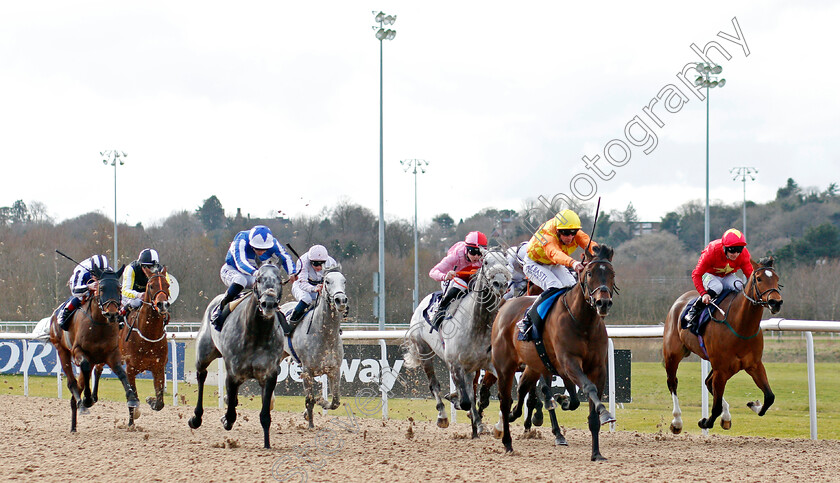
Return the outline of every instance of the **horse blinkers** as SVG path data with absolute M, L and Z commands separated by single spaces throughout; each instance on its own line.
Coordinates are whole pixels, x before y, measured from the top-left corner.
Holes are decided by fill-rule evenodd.
M 94 275 L 97 280 L 97 302 L 102 313 L 111 323 L 115 321 L 121 307 L 121 289 L 119 279 L 124 267 L 116 273 L 109 269 L 98 271 Z

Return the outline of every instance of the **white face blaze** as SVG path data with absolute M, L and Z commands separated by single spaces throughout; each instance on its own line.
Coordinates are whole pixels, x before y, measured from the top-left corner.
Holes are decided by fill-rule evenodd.
M 765 270 L 765 274 L 768 278 L 772 278 L 772 272 L 769 270 Z

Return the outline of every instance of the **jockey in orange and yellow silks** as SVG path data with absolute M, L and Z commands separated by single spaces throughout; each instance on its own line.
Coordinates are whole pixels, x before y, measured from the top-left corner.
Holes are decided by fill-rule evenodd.
M 579 248 L 590 246 L 590 254 L 597 245 L 581 228 L 580 218 L 574 211 L 567 209 L 559 212 L 556 216 L 544 223 L 527 244 L 519 251 L 523 262 L 523 271 L 529 280 L 544 290 L 529 310 L 519 326 L 522 333 L 520 339 L 524 341 L 531 324 L 543 318 L 551 304 L 544 304 L 544 302 L 553 301 L 555 295 L 563 289 L 574 285 L 577 280 L 571 269 L 580 274 L 584 265 L 570 256 Z

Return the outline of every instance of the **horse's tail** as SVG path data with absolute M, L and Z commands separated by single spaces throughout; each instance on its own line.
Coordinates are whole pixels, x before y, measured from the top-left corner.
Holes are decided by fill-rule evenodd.
M 402 344 L 402 349 L 404 353 L 404 360 L 406 368 L 417 368 L 421 366 L 422 361 L 422 357 L 417 347 L 417 344 L 413 341 L 409 335 Z

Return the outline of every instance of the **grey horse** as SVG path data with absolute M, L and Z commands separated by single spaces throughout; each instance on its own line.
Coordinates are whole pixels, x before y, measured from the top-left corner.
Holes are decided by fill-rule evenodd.
M 264 448 L 270 448 L 269 433 L 271 418 L 270 414 L 280 363 L 283 358 L 283 333 L 276 315 L 279 300 L 282 294 L 283 271 L 275 265 L 267 263 L 259 266 L 254 275 L 256 279 L 253 292 L 241 299 L 239 303 L 230 313 L 221 331 L 216 331 L 210 322 L 210 314 L 223 298 L 223 294 L 214 298 L 206 309 L 196 341 L 196 364 L 198 387 L 198 398 L 193 417 L 188 420 L 189 427 L 196 429 L 201 426 L 203 410 L 203 393 L 208 367 L 212 361 L 220 357 L 224 359 L 226 374 L 227 410 L 221 421 L 225 430 L 230 430 L 235 422 L 239 386 L 248 379 L 256 379 L 262 388 L 262 407 L 260 413 L 260 421 L 264 435 Z
M 345 278 L 339 265 L 325 270 L 322 291 L 311 311 L 305 314 L 290 338 L 285 339 L 283 345 L 285 355 L 290 355 L 300 362 L 302 370 L 301 375 L 304 383 L 306 415 L 310 429 L 314 428 L 313 409 L 316 403 L 327 409 L 333 410 L 339 407 L 340 389 L 340 369 L 344 354 L 344 349 L 340 335 L 340 322 L 347 314 L 349 309 L 347 296 L 345 292 Z M 316 398 L 314 390 L 314 378 L 326 374 L 329 391 L 332 395 L 332 401 L 328 402 L 320 396 Z M 284 314 L 294 309 L 296 302 L 288 302 L 281 307 Z
M 510 278 L 504 254 L 500 251 L 493 249 L 485 251 L 480 269 L 473 277 L 472 288 L 457 305 L 450 306 L 450 315 L 445 318 L 438 332 L 430 332 L 430 327 L 424 320 L 422 313 L 429 304 L 431 295 L 424 298 L 412 315 L 410 327 L 404 344 L 406 367 L 422 367 L 429 380 L 431 393 L 435 397 L 438 414 L 438 427 L 446 428 L 449 423 L 440 393 L 440 385 L 434 372 L 433 357 L 438 356 L 446 362 L 456 386 L 458 398 L 458 407 L 462 410 L 469 411 L 472 422 L 473 438 L 477 438 L 481 427 L 481 417 L 476 405 L 475 391 L 473 385 L 477 371 L 484 370 L 486 375 L 495 373 L 491 363 L 490 345 L 492 325 Z M 487 394 L 482 391 L 482 399 L 489 396 L 489 388 Z

